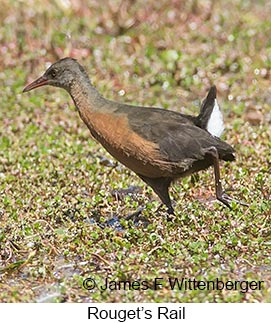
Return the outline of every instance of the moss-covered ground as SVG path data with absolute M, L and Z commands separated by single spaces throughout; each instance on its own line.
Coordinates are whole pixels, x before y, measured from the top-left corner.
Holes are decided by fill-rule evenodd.
M 1 95 L 0 118 L 0 302 L 271 302 L 271 152 L 271 89 L 270 84 L 271 70 L 271 1 L 232 0 L 228 1 L 142 1 L 20 1 L 2 0 L 0 16 L 0 73 Z M 223 139 L 236 148 L 236 162 L 221 164 L 223 186 L 232 190 L 229 194 L 249 204 L 249 208 L 233 203 L 231 210 L 215 200 L 213 169 L 202 172 L 198 176 L 177 181 L 171 189 L 171 195 L 175 202 L 176 218 L 168 223 L 164 208 L 158 210 L 160 202 L 153 192 L 134 174 L 118 163 L 97 143 L 90 138 L 89 131 L 80 119 L 68 94 L 59 89 L 45 87 L 29 93 L 22 94 L 23 87 L 43 73 L 47 65 L 65 56 L 75 57 L 85 66 L 94 84 L 105 97 L 122 102 L 150 106 L 158 106 L 184 113 L 197 114 L 201 102 L 212 83 L 218 87 L 218 99 L 223 110 L 226 127 Z M 234 290 L 171 290 L 168 278 L 234 281 L 264 281 L 263 288 L 242 293 Z M 139 281 L 142 287 L 145 280 L 150 286 L 157 277 L 163 278 L 163 287 L 137 290 L 86 290 L 83 286 L 84 279 L 92 277 L 101 286 L 106 278 L 111 281 Z M 124 217 L 143 205 L 147 206 L 143 213 L 148 222 L 125 221 Z M 106 225 L 108 219 L 119 218 L 117 228 Z

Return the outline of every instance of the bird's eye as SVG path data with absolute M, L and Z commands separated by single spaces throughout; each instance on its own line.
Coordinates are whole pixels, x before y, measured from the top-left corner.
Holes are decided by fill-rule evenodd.
M 50 76 L 53 78 L 55 78 L 57 74 L 56 70 L 54 69 L 53 68 L 50 72 Z

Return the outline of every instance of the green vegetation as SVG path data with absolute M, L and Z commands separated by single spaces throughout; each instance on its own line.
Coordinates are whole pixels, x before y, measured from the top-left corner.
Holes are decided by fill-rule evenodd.
M 269 1 L 232 0 L 228 1 L 142 1 L 36 1 L 30 6 L 27 1 L 1 0 L 0 53 L 1 106 L 0 111 L 0 302 L 9 302 L 271 302 L 271 178 L 270 174 L 271 156 L 271 90 L 270 86 L 271 66 L 271 6 Z M 176 203 L 176 220 L 167 223 L 164 209 L 158 210 L 159 201 L 150 188 L 146 187 L 134 174 L 114 161 L 101 146 L 92 140 L 86 127 L 79 118 L 71 100 L 63 90 L 46 87 L 27 94 L 21 93 L 24 86 L 42 73 L 48 63 L 66 56 L 74 56 L 86 67 L 95 85 L 106 97 L 128 103 L 160 106 L 185 113 L 197 113 L 201 102 L 211 84 L 217 84 L 219 101 L 224 111 L 226 126 L 224 139 L 236 148 L 236 163 L 220 163 L 224 187 L 234 190 L 229 194 L 250 204 L 248 208 L 234 204 L 232 211 L 214 200 L 214 182 L 212 169 L 176 183 L 170 192 Z M 155 277 L 206 280 L 233 280 L 264 281 L 264 288 L 243 293 L 239 291 L 171 290 L 169 284 L 158 290 L 102 291 L 96 289 L 89 291 L 83 288 L 83 280 L 90 276 L 102 285 L 106 277 L 110 280 L 153 281 Z M 148 205 L 143 215 L 151 224 L 128 222 L 122 219 L 142 205 Z M 123 230 L 104 225 L 113 217 L 119 217 Z M 125 191 L 132 186 L 140 188 Z

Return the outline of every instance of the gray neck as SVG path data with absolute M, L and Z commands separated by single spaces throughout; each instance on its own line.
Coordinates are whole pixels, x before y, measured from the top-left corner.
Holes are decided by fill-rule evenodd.
M 89 79 L 82 75 L 81 77 L 76 79 L 72 84 L 70 87 L 69 92 L 80 114 L 84 114 L 94 112 L 102 109 L 103 105 L 105 107 L 106 99 L 102 97 L 98 91 L 94 88 Z

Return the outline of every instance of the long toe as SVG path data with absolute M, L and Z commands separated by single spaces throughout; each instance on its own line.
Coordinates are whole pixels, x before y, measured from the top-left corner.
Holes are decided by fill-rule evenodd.
M 230 204 L 233 200 L 233 199 L 224 192 L 220 195 L 222 196 L 218 196 L 217 199 L 223 203 L 225 205 L 231 209 L 232 208 Z
M 140 221 L 141 222 L 145 227 L 149 225 L 150 223 L 150 222 L 146 217 L 142 215 L 142 211 L 146 208 L 142 207 L 135 212 L 125 217 L 125 220 L 130 221 L 128 220 L 132 220 L 135 225 L 138 225 Z
M 134 219 L 139 217 L 142 213 L 142 211 L 145 209 L 142 207 L 140 208 L 135 212 L 126 216 L 125 219 L 125 220 L 129 221 L 130 220 L 134 220 Z
M 231 204 L 231 202 L 234 202 L 241 205 L 245 206 L 249 206 L 249 204 L 247 204 L 241 201 L 235 199 L 226 194 L 225 191 L 221 194 L 222 195 L 216 198 L 224 204 L 231 209 L 232 209 Z

